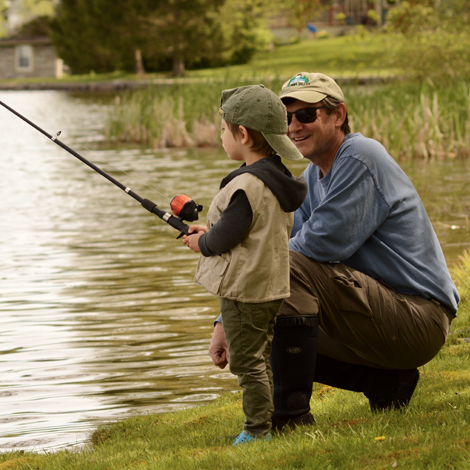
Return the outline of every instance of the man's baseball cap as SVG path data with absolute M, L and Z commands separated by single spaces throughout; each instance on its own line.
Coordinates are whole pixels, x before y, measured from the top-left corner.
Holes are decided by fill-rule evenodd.
M 287 111 L 285 106 L 277 95 L 263 85 L 250 85 L 226 90 L 222 91 L 222 94 L 219 113 L 225 121 L 251 129 L 262 133 L 266 140 L 277 154 L 285 159 L 294 160 L 299 160 L 304 158 L 303 156 L 287 136 L 288 127 L 287 120 Z
M 314 73 L 302 72 L 289 79 L 283 86 L 279 96 L 281 100 L 287 98 L 291 98 L 310 103 L 315 103 L 322 100 L 328 96 L 336 99 L 341 102 L 344 102 L 344 96 L 342 90 L 332 78 L 321 73 Z

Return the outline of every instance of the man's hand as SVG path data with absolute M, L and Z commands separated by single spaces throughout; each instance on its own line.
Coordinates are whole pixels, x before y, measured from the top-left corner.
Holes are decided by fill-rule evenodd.
M 217 322 L 214 329 L 211 341 L 209 348 L 209 354 L 215 366 L 224 369 L 229 361 L 229 350 L 228 345 L 226 341 L 225 334 L 222 323 Z
M 198 242 L 199 238 L 202 234 L 207 232 L 207 226 L 199 225 L 191 225 L 188 230 L 190 235 L 184 235 L 182 240 L 185 245 L 193 251 L 197 253 L 201 251 L 199 250 Z

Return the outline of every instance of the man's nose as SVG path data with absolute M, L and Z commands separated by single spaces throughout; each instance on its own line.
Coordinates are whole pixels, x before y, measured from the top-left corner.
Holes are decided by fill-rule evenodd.
M 303 126 L 303 124 L 297 119 L 295 114 L 293 114 L 292 117 L 291 122 L 288 127 L 289 132 L 295 132 L 296 130 L 300 130 Z

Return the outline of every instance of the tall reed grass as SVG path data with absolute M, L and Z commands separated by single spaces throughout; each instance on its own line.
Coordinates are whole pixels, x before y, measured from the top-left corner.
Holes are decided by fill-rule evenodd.
M 221 78 L 212 80 L 203 79 L 195 82 L 188 81 L 183 83 L 179 82 L 172 85 L 159 85 L 124 93 L 116 97 L 115 104 L 110 109 L 105 129 L 106 136 L 109 141 L 138 143 L 155 148 L 178 147 L 215 147 L 219 145 L 220 118 L 218 112 L 222 90 L 250 84 L 253 82 L 243 78 Z M 264 79 L 262 83 L 275 90 L 280 89 L 279 79 Z
M 470 156 L 470 88 L 468 83 L 460 82 L 437 88 L 429 84 L 423 86 L 392 84 L 373 88 L 361 87 L 346 90 L 346 99 L 353 130 L 380 141 L 397 160 L 415 158 L 426 160 L 450 158 L 465 158 Z
M 464 82 L 437 88 L 431 84 L 415 85 L 398 83 L 360 85 L 339 82 L 345 94 L 352 130 L 377 140 L 382 143 L 393 157 L 399 160 L 415 158 L 427 160 L 459 157 L 464 158 L 470 156 L 470 85 Z M 218 110 L 222 90 L 253 83 L 262 83 L 276 92 L 280 91 L 284 79 L 277 77 L 267 77 L 260 79 L 237 79 L 233 77 L 209 81 L 181 83 L 172 85 L 155 86 L 119 95 L 109 114 L 106 126 L 107 140 L 115 142 L 132 142 L 155 148 L 176 147 L 215 147 L 219 145 L 220 120 Z

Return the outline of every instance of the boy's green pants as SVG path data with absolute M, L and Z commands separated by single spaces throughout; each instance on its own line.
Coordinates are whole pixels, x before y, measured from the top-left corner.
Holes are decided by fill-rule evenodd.
M 230 371 L 238 377 L 238 383 L 243 389 L 243 409 L 245 416 L 244 431 L 254 437 L 261 437 L 269 434 L 271 427 L 271 417 L 274 411 L 273 400 L 273 383 L 270 365 L 270 356 L 276 315 L 282 304 L 282 300 L 253 304 L 220 298 L 220 307 L 226 339 L 229 346 L 230 366 Z

